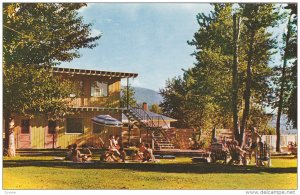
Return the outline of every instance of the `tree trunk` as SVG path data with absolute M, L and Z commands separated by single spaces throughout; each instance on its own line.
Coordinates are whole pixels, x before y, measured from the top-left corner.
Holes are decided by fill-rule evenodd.
M 285 49 L 283 59 L 282 75 L 281 79 L 280 88 L 280 92 L 279 99 L 277 116 L 276 125 L 276 152 L 281 152 L 280 145 L 280 127 L 281 123 L 280 122 L 283 106 L 284 92 L 284 88 L 286 80 L 286 75 L 287 57 L 288 50 L 289 45 L 290 33 L 291 29 L 290 27 L 290 23 L 291 15 L 289 18 L 288 25 L 288 29 L 285 42 Z
M 280 129 L 280 121 L 282 109 L 282 105 L 278 107 L 277 117 L 276 124 L 276 152 L 281 152 L 280 143 L 280 134 L 281 136 Z M 280 105 L 280 101 L 279 99 L 279 103 Z
M 128 145 L 130 145 L 131 139 L 130 138 L 131 134 L 131 130 L 132 128 L 130 120 L 128 118 Z
M 243 115 L 242 119 L 240 132 L 239 139 L 239 143 L 242 147 L 243 144 L 243 141 L 244 133 L 246 126 L 249 113 L 250 109 L 250 105 L 251 89 L 251 70 L 252 64 L 254 39 L 255 35 L 255 30 L 252 29 L 251 31 L 250 40 L 250 46 L 248 54 L 247 70 L 246 87 L 244 95 L 244 106 Z
M 7 114 L 4 116 L 5 124 L 5 149 L 8 157 L 14 157 L 15 155 L 15 149 L 14 132 L 14 118 L 11 114 Z
M 238 42 L 240 31 L 240 18 L 238 18 L 238 22 L 236 16 L 234 13 L 233 18 L 233 41 L 234 39 L 233 53 L 232 80 L 232 106 L 234 130 L 234 137 L 237 141 L 238 140 L 240 132 L 239 127 L 238 120 Z
M 216 126 L 215 124 L 212 130 L 212 135 L 211 140 L 213 141 L 216 136 Z

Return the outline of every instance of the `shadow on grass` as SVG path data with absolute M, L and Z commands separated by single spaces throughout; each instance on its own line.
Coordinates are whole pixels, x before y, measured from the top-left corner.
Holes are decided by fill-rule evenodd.
M 270 168 L 250 166 L 225 165 L 221 164 L 199 163 L 174 163 L 170 164 L 150 163 L 105 163 L 98 161 L 93 162 L 95 163 L 75 163 L 63 161 L 47 160 L 3 160 L 3 168 L 14 167 L 24 167 L 28 166 L 43 167 L 52 167 L 72 169 L 125 169 L 135 171 L 153 172 L 168 173 L 197 173 L 201 174 L 220 173 L 297 173 L 297 168 L 295 167 L 280 168 L 276 167 L 270 167 Z

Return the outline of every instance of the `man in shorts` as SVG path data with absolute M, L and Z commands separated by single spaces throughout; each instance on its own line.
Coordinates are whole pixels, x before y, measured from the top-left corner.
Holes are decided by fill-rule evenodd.
M 256 128 L 254 126 L 251 130 L 251 138 L 252 142 L 249 153 L 250 162 L 251 161 L 253 150 L 255 155 L 256 154 L 259 141 L 260 143 L 261 141 L 261 137 L 258 133 Z

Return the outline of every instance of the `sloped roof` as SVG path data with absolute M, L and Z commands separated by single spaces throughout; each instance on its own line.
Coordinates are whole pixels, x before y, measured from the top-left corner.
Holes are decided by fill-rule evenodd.
M 177 120 L 164 115 L 159 114 L 146 110 L 144 111 L 151 117 L 161 117 L 166 121 L 177 121 Z
M 177 121 L 177 120 L 164 115 L 158 114 L 150 111 L 146 111 L 145 109 L 145 111 L 149 116 L 154 118 L 157 117 L 157 118 L 160 117 L 164 120 L 170 122 L 172 122 Z M 128 119 L 123 113 L 122 115 L 122 119 L 123 123 L 124 121 L 128 121 Z
M 59 73 L 70 74 L 90 75 L 99 76 L 113 77 L 124 78 L 135 78 L 139 75 L 137 73 L 119 72 L 108 71 L 92 70 L 82 69 L 66 68 L 54 67 L 53 70 L 53 72 Z

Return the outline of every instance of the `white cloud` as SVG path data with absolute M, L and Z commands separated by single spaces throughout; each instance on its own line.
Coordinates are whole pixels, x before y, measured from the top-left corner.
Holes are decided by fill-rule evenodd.
M 91 31 L 90 37 L 93 37 L 98 36 L 103 34 L 100 30 L 93 28 Z

